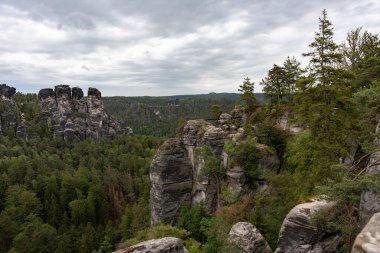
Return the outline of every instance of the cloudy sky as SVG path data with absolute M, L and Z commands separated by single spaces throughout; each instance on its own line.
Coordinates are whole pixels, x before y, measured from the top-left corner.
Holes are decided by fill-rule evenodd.
M 323 8 L 327 9 L 329 19 L 333 22 L 336 42 L 343 41 L 348 31 L 360 26 L 373 33 L 380 33 L 380 0 L 194 0 L 0 0 L 0 83 L 6 83 L 15 87 L 22 92 L 37 92 L 41 88 L 52 87 L 57 84 L 68 84 L 86 89 L 90 86 L 97 87 L 107 96 L 120 95 L 130 96 L 141 95 L 155 96 L 160 95 L 189 94 L 216 92 L 235 92 L 246 75 L 257 83 L 264 77 L 267 71 L 274 63 L 281 64 L 289 54 L 306 63 L 301 54 L 308 51 L 308 44 L 313 40 L 314 34 L 318 27 L 318 18 Z M 261 87 L 257 84 L 256 91 L 260 91 Z

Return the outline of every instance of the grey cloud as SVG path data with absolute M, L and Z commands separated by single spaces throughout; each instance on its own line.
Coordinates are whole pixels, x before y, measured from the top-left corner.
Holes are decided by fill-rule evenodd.
M 42 58 L 47 64 L 28 62 L 24 59 L 15 59 L 21 62 L 10 66 L 0 64 L 0 82 L 11 81 L 26 91 L 31 87 L 38 87 L 51 83 L 67 82 L 82 86 L 93 84 L 105 89 L 107 95 L 127 94 L 132 95 L 148 95 L 152 93 L 163 95 L 206 91 L 199 85 L 206 80 L 215 80 L 214 86 L 210 85 L 210 90 L 222 91 L 218 83 L 222 83 L 228 92 L 235 91 L 244 76 L 249 76 L 258 83 L 274 63 L 282 63 L 288 55 L 299 59 L 313 38 L 314 32 L 318 27 L 318 17 L 323 8 L 334 14 L 332 22 L 336 28 L 337 37 L 343 38 L 348 30 L 360 26 L 368 25 L 378 29 L 370 32 L 379 33 L 379 28 L 374 25 L 379 22 L 380 18 L 362 19 L 365 15 L 373 15 L 380 8 L 380 4 L 370 0 L 361 1 L 331 0 L 310 1 L 284 0 L 255 1 L 243 0 L 104 0 L 93 1 L 75 0 L 2 0 L 0 6 L 7 5 L 26 13 L 27 17 L 40 24 L 54 24 L 57 30 L 65 33 L 61 40 L 42 40 L 44 44 L 22 50 L 12 45 L 0 46 L 0 53 L 7 53 L 11 55 L 21 52 L 31 53 L 31 60 Z M 230 35 L 213 38 L 201 33 L 200 28 L 224 24 L 232 20 L 246 22 L 247 26 L 234 31 Z M 176 49 L 164 48 L 169 51 L 161 57 L 157 51 L 161 44 L 156 45 L 151 41 L 168 38 L 179 39 L 172 46 L 180 44 Z M 200 36 L 186 42 L 186 35 Z M 140 20 L 143 24 L 138 28 Z M 223 35 L 226 31 L 218 31 Z M 286 28 L 294 29 L 289 32 Z

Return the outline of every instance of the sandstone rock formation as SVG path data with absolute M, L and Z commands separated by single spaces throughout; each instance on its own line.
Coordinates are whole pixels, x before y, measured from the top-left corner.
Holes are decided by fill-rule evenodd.
M 291 133 L 295 134 L 299 134 L 305 131 L 306 129 L 306 127 L 298 124 L 292 124 L 290 123 L 291 115 L 291 110 L 287 110 L 281 115 L 277 118 L 276 123 L 277 126 L 284 130 L 288 130 Z
M 72 140 L 97 139 L 103 137 L 111 137 L 126 131 L 124 130 L 116 120 L 112 118 L 105 112 L 103 104 L 101 100 L 101 92 L 94 88 L 89 88 L 87 100 L 83 97 L 83 92 L 78 86 L 71 89 L 69 85 L 57 85 L 54 90 L 49 88 L 40 90 L 38 96 L 41 109 L 49 123 L 54 129 L 54 135 L 56 138 L 60 138 L 71 141 Z
M 11 99 L 16 92 L 16 89 L 13 87 L 11 87 L 5 84 L 1 84 L 0 87 L 0 95 L 2 99 Z
M 21 115 L 17 106 L 13 100 L 13 97 L 16 92 L 16 89 L 5 84 L 1 84 L 0 87 L 0 134 L 5 132 L 10 131 L 16 134 L 16 136 L 23 138 L 27 138 L 27 127 L 21 123 L 16 123 L 21 121 Z
M 151 201 L 152 205 L 151 210 L 151 221 L 152 225 L 163 223 L 174 225 L 179 215 L 180 207 L 186 204 L 190 205 L 191 201 L 192 183 L 192 168 L 191 163 L 185 148 L 183 147 L 178 139 L 169 139 L 160 147 L 152 163 L 150 171 L 151 191 Z
M 150 171 L 151 189 L 151 219 L 153 225 L 160 223 L 174 224 L 179 216 L 180 207 L 184 205 L 196 206 L 203 204 L 208 213 L 213 213 L 217 208 L 219 204 L 219 195 L 221 188 L 221 183 L 216 172 L 210 171 L 210 162 L 219 163 L 211 165 L 218 168 L 226 173 L 229 186 L 241 193 L 248 193 L 243 191 L 247 184 L 244 174 L 244 169 L 241 165 L 239 168 L 229 166 L 228 155 L 224 150 L 224 145 L 227 140 L 233 140 L 233 136 L 240 134 L 239 139 L 233 141 L 240 141 L 245 138 L 243 130 L 238 122 L 232 122 L 232 118 L 226 114 L 222 114 L 218 125 L 214 125 L 204 120 L 189 120 L 183 129 L 179 138 L 171 139 L 164 143 L 157 153 L 151 165 Z M 260 154 L 260 158 L 258 166 L 260 170 L 271 169 L 277 171 L 279 164 L 277 156 L 269 152 L 262 146 L 258 145 L 258 149 Z M 242 116 L 237 119 L 241 121 Z
M 376 253 L 380 252 L 380 213 L 375 213 L 364 228 L 357 236 L 353 246 L 352 253 Z
M 184 246 L 182 240 L 172 237 L 164 237 L 164 238 L 145 241 L 135 245 L 122 249 L 116 251 L 113 253 L 188 253 L 187 249 Z
M 272 251 L 268 244 L 264 238 L 255 226 L 250 223 L 246 222 L 239 222 L 234 225 L 231 229 L 229 233 L 228 241 L 230 252 L 254 253 L 272 253 Z
M 290 211 L 283 222 L 279 235 L 277 250 L 274 252 L 279 253 L 331 253 L 336 252 L 340 241 L 339 235 L 333 232 L 324 230 L 311 223 L 311 216 L 320 210 L 333 207 L 335 203 L 323 201 L 315 201 L 310 203 L 299 204 Z
M 366 191 L 362 193 L 360 204 L 359 213 L 360 226 L 363 228 L 368 222 L 374 213 L 380 212 L 380 195 L 372 191 Z M 369 167 L 366 173 L 380 173 L 380 164 L 375 165 L 380 159 L 380 150 L 371 155 L 369 163 Z M 374 143 L 377 148 L 380 148 L 380 141 L 377 137 L 374 142 Z M 380 121 L 376 129 L 376 133 L 380 133 Z

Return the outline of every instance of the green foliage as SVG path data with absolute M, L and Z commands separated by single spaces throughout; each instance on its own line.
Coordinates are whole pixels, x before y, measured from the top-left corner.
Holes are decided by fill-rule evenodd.
M 340 168 L 335 168 L 340 170 L 340 176 L 335 180 L 330 180 L 327 184 L 317 188 L 317 192 L 322 195 L 327 197 L 328 200 L 335 201 L 337 205 L 330 209 L 324 210 L 316 214 L 313 218 L 313 222 L 323 227 L 329 231 L 338 231 L 341 235 L 343 244 L 340 248 L 340 252 L 348 252 L 351 248 L 356 236 L 360 231 L 360 227 L 358 223 L 357 212 L 357 208 L 359 205 L 362 192 L 370 190 L 380 194 L 380 174 L 372 174 L 361 176 L 359 176 L 353 173 L 349 173 L 345 167 L 340 166 Z
M 184 240 L 188 239 L 191 233 L 183 229 L 178 228 L 167 225 L 159 225 L 154 227 L 153 227 L 139 231 L 135 237 L 128 240 L 125 242 L 129 245 L 133 245 L 143 241 L 154 239 L 157 239 L 165 237 L 175 237 Z
M 211 106 L 211 110 L 214 118 L 217 119 L 219 119 L 219 117 L 222 113 L 222 111 L 220 105 L 216 104 L 215 104 Z
M 195 161 L 202 164 L 202 168 L 201 173 L 205 175 L 209 175 L 214 176 L 220 179 L 224 177 L 225 175 L 225 171 L 223 171 L 220 165 L 220 157 L 215 156 L 209 146 L 203 146 L 201 147 L 196 147 L 194 151 Z
M 121 136 L 112 140 L 87 141 L 71 143 L 55 140 L 49 138 L 25 140 L 1 136 L 0 155 L 0 252 L 25 252 L 15 244 L 23 245 L 28 252 L 91 252 L 96 249 L 106 253 L 123 237 L 127 239 L 135 235 L 138 230 L 149 227 L 149 185 L 148 172 L 151 160 L 162 140 L 154 137 L 140 136 Z M 130 221 L 126 222 L 123 213 L 127 213 L 131 210 Z M 55 250 L 50 249 L 51 245 L 44 241 L 52 241 Z M 121 221 L 128 224 L 124 226 L 120 225 Z
M 340 73 L 335 67 L 335 65 L 342 61 L 342 56 L 337 50 L 338 46 L 333 40 L 333 28 L 331 22 L 327 18 L 327 11 L 324 9 L 322 12 L 322 17 L 319 18 L 319 31 L 315 33 L 315 40 L 308 46 L 312 49 L 310 52 L 303 54 L 304 56 L 311 57 L 310 62 L 311 73 L 313 78 L 317 81 L 317 85 L 326 86 L 335 83 L 337 77 Z
M 261 81 L 260 85 L 264 85 L 263 89 L 265 96 L 269 98 L 272 104 L 288 101 L 290 101 L 292 97 L 296 90 L 296 84 L 299 79 L 304 71 L 300 67 L 300 63 L 294 57 L 290 60 L 289 56 L 283 64 L 283 66 L 279 66 L 275 64 L 273 66 L 268 72 L 267 76 Z
M 220 111 L 229 112 L 240 102 L 240 96 L 236 93 L 211 93 L 202 95 L 182 95 L 174 96 L 152 97 L 145 96 L 143 97 L 102 97 L 102 100 L 108 113 L 116 118 L 122 123 L 131 127 L 135 134 L 139 134 L 159 136 L 175 136 L 179 123 L 181 119 L 208 119 L 216 117 L 210 109 L 214 105 L 220 105 Z
M 246 77 L 243 82 L 244 83 L 240 85 L 238 91 L 242 93 L 241 96 L 241 101 L 242 99 L 245 103 L 245 108 L 248 113 L 252 113 L 256 108 L 258 103 L 254 94 L 254 83 L 250 81 L 251 80 L 247 77 Z
M 191 233 L 191 237 L 198 241 L 203 243 L 204 242 L 206 237 L 203 230 L 202 229 L 202 223 L 201 225 L 202 220 L 209 217 L 206 212 L 205 208 L 201 205 L 202 206 L 190 208 L 185 206 L 181 208 L 181 211 L 180 216 L 178 220 L 177 225 L 179 228 L 183 228 Z
M 9 252 L 26 253 L 47 253 L 54 252 L 57 242 L 57 234 L 56 229 L 49 225 L 43 223 L 35 217 L 30 217 L 27 222 L 23 226 L 22 231 L 14 238 L 12 243 L 13 247 Z
M 256 134 L 259 136 L 260 142 L 274 149 L 276 152 L 281 161 L 283 160 L 283 156 L 284 156 L 288 139 L 291 136 L 288 132 L 277 127 L 272 124 L 265 123 L 259 125 Z
M 259 159 L 259 153 L 256 146 L 256 142 L 250 138 L 244 141 L 236 143 L 237 142 L 227 141 L 225 144 L 224 149 L 228 154 L 231 158 L 230 166 L 238 165 L 244 167 L 244 172 L 248 182 L 253 186 L 255 182 L 259 175 L 258 163 Z
M 254 198 L 254 208 L 253 208 L 250 221 L 257 227 L 272 248 L 276 248 L 277 244 L 278 236 L 280 229 L 285 217 L 292 208 L 299 203 L 300 199 L 304 198 L 307 194 L 305 190 L 307 186 L 303 178 L 298 175 L 284 171 L 280 174 L 276 174 L 267 170 L 264 177 L 268 184 L 268 189 L 257 193 Z

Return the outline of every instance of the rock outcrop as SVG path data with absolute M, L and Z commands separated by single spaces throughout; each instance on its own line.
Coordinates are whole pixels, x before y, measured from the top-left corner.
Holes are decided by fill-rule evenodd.
M 365 226 L 371 218 L 373 214 L 380 212 L 380 194 L 373 191 L 366 191 L 362 193 L 361 198 L 359 212 L 359 217 L 361 228 Z M 377 164 L 380 159 L 380 151 L 376 151 L 371 155 L 367 172 L 371 174 L 376 173 L 380 173 L 380 164 Z M 377 148 L 380 148 L 380 141 L 377 137 L 374 142 L 374 143 Z M 376 129 L 376 133 L 380 133 L 380 121 Z
M 178 139 L 169 139 L 160 147 L 152 163 L 150 170 L 151 192 L 151 221 L 152 225 L 163 223 L 174 225 L 174 224 L 178 217 L 181 205 L 190 205 L 193 179 L 192 176 L 192 166 L 187 152 Z
M 244 140 L 245 136 L 241 124 L 243 116 L 237 117 L 237 121 L 230 115 L 226 114 L 222 114 L 218 124 L 214 125 L 204 120 L 189 120 L 183 129 L 179 138 L 171 139 L 164 143 L 157 153 L 151 165 L 150 171 L 151 189 L 151 216 L 153 225 L 160 223 L 174 224 L 179 216 L 180 207 L 184 205 L 196 206 L 203 204 L 208 213 L 213 213 L 217 208 L 220 203 L 219 195 L 221 188 L 221 183 L 216 171 L 211 171 L 219 168 L 222 173 L 226 173 L 229 186 L 240 193 L 247 193 L 251 191 L 243 191 L 247 185 L 242 166 L 232 168 L 229 164 L 229 158 L 224 149 L 225 142 L 229 140 L 237 142 Z M 267 151 L 264 147 L 257 144 L 260 158 L 258 164 L 259 170 L 271 169 L 277 171 L 279 164 L 277 156 Z M 239 138 L 235 138 L 238 134 Z
M 16 92 L 16 88 L 12 87 L 9 86 L 5 84 L 1 84 L 0 87 L 0 95 L 2 99 L 11 99 Z
M 246 222 L 239 222 L 234 225 L 229 232 L 228 243 L 231 252 L 254 253 L 273 253 L 270 247 L 264 238 L 255 226 L 250 223 Z
M 20 138 L 27 138 L 27 127 L 23 123 L 20 111 L 13 99 L 14 94 L 16 93 L 16 89 L 5 84 L 1 84 L 0 87 L 0 134 L 10 131 Z
M 317 211 L 333 207 L 335 203 L 323 201 L 315 201 L 310 203 L 299 204 L 290 211 L 283 222 L 279 235 L 277 250 L 274 252 L 279 253 L 332 253 L 337 251 L 339 245 L 340 239 L 338 234 L 330 231 L 326 231 L 311 223 L 311 216 L 317 212 Z
M 41 109 L 49 123 L 54 129 L 54 137 L 70 141 L 74 140 L 95 139 L 106 137 L 112 137 L 118 134 L 124 133 L 127 129 L 123 129 L 117 121 L 109 116 L 105 111 L 101 98 L 101 93 L 95 88 L 89 88 L 88 93 L 87 100 L 83 97 L 83 92 L 78 86 L 71 89 L 69 85 L 57 85 L 54 90 L 49 88 L 40 90 L 38 96 Z
M 164 237 L 164 238 L 145 241 L 138 244 L 115 251 L 114 253 L 188 253 L 187 249 L 184 246 L 182 240 L 172 237 Z
M 353 246 L 352 253 L 376 253 L 380 252 L 380 213 L 375 213 L 364 228 L 357 236 Z

